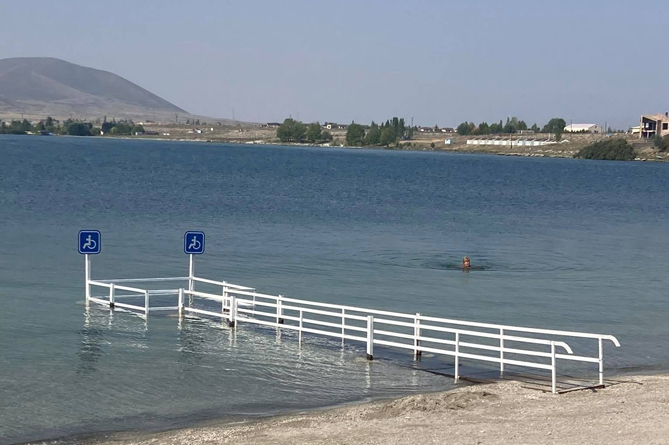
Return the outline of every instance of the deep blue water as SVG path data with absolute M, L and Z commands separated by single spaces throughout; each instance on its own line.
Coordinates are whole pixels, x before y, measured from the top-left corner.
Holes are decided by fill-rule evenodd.
M 243 326 L 235 333 L 217 323 L 152 316 L 147 323 L 137 317 L 83 305 L 83 258 L 76 252 L 76 232 L 85 227 L 103 232 L 103 253 L 93 259 L 93 278 L 188 275 L 182 235 L 185 230 L 205 230 L 208 250 L 197 262 L 198 275 L 250 285 L 268 293 L 377 308 L 500 323 L 613 334 L 624 344 L 619 350 L 606 345 L 606 371 L 668 369 L 669 207 L 669 165 L 408 152 L 251 146 L 74 138 L 1 136 L 0 145 L 0 443 L 106 430 L 179 426 L 203 419 L 262 415 L 378 397 L 449 388 L 450 379 L 411 369 L 410 355 L 385 352 L 371 364 L 365 361 L 362 345 L 350 344 L 342 351 L 338 342 L 310 337 L 300 351 L 294 335 Z M 453 268 L 465 254 L 485 269 L 464 274 Z

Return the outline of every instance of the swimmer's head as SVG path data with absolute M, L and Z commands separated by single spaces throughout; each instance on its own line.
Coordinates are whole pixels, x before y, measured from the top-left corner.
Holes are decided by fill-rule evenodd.
M 470 267 L 470 261 L 469 257 L 464 257 L 462 263 L 463 263 L 463 267 Z

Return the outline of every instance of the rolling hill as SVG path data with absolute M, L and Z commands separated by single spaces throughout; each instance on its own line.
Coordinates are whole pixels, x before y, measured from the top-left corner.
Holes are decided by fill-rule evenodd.
M 175 113 L 185 117 L 190 115 L 186 111 L 139 86 L 113 73 L 85 67 L 54 58 L 9 58 L 0 60 L 0 117 L 6 119 L 23 115 L 30 118 L 41 118 L 49 116 L 56 118 L 74 117 L 84 119 L 100 118 L 104 116 L 119 118 L 140 119 L 175 120 Z

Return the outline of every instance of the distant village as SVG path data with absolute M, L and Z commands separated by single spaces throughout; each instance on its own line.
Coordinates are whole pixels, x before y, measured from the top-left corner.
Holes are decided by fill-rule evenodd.
M 37 120 L 3 120 L 0 116 L 0 133 L 25 134 L 60 134 L 101 136 L 120 134 L 138 136 L 171 136 L 170 131 L 157 131 L 151 127 L 163 127 L 171 125 L 148 120 L 134 124 L 129 120 L 126 131 L 119 132 L 124 126 L 116 123 L 112 125 L 103 123 L 69 119 L 62 122 L 51 118 Z M 538 127 L 517 129 L 511 133 L 504 132 L 477 134 L 478 127 L 472 125 L 465 135 L 458 128 L 433 126 L 414 126 L 412 134 L 436 137 L 443 134 L 445 144 L 451 144 L 455 136 L 467 136 L 467 145 L 525 145 L 534 146 L 550 144 L 558 142 L 544 131 L 539 131 Z M 630 127 L 625 133 L 643 139 L 651 139 L 657 136 L 663 137 L 669 135 L 669 113 L 644 114 L 640 116 L 638 125 Z M 570 123 L 564 126 L 563 134 L 598 134 L 623 133 L 622 131 L 614 131 L 601 125 L 592 123 Z M 185 123 L 171 124 L 187 128 L 184 132 L 195 137 L 214 134 L 215 129 L 204 122 L 190 120 Z M 346 132 L 351 124 L 343 124 L 332 122 L 323 122 L 321 129 L 336 132 Z M 278 129 L 283 124 L 278 122 L 270 122 L 262 124 L 245 123 L 243 128 Z M 370 130 L 371 125 L 359 125 L 366 131 Z M 216 127 L 231 126 L 216 122 Z M 88 126 L 88 133 L 82 128 L 82 123 Z M 68 132 L 69 126 L 73 126 L 73 130 Z
M 651 138 L 655 136 L 664 136 L 669 134 L 669 111 L 662 114 L 645 114 L 640 117 L 639 125 L 629 127 L 626 134 L 637 135 L 641 138 Z M 564 133 L 598 134 L 613 133 L 620 133 L 624 131 L 617 131 L 592 123 L 570 123 L 564 127 Z M 415 129 L 418 133 L 429 134 L 458 134 L 457 129 L 452 127 L 442 127 L 436 126 L 416 126 Z M 348 125 L 331 122 L 325 122 L 320 126 L 325 130 L 347 130 Z M 539 133 L 541 131 L 530 129 L 520 129 L 513 134 L 528 135 Z M 261 123 L 261 128 L 278 128 L 283 124 L 278 122 Z M 361 125 L 366 130 L 370 129 L 370 125 Z

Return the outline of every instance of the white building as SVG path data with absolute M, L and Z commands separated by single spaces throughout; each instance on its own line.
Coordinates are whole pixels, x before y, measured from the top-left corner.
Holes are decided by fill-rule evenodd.
M 576 133 L 602 133 L 603 131 L 601 126 L 596 124 L 571 124 L 566 126 L 564 130 L 565 132 Z

